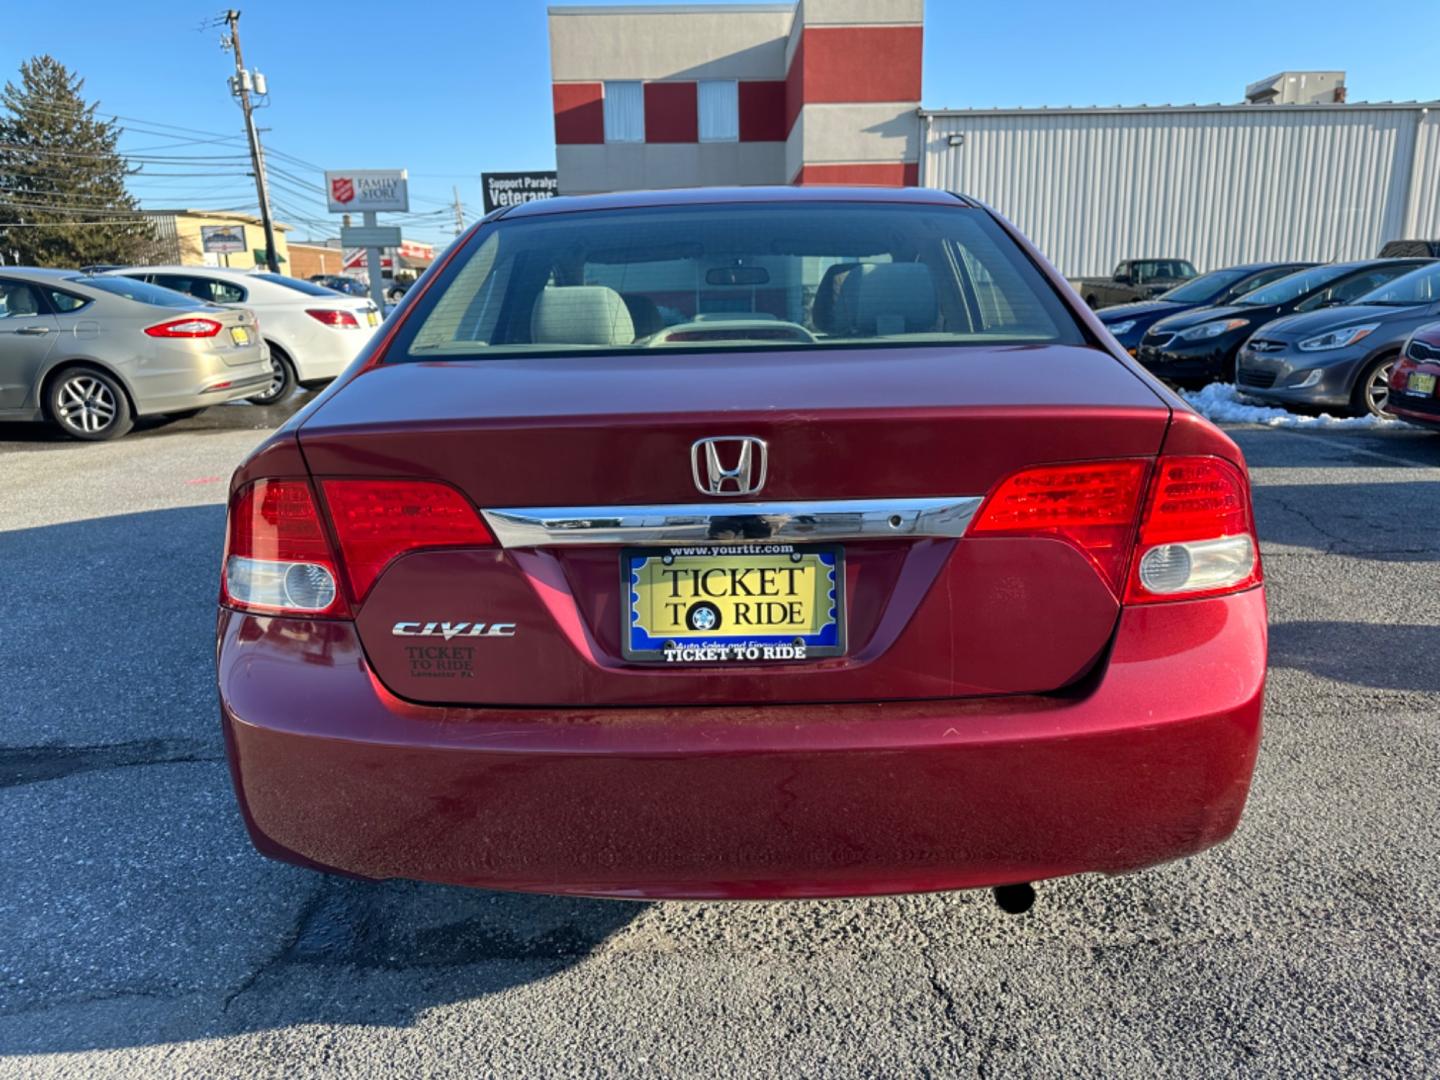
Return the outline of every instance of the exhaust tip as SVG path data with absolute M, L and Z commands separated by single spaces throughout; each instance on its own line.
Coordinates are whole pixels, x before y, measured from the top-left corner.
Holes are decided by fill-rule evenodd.
M 1036 896 L 1035 890 L 1029 882 L 994 887 L 992 891 L 997 906 L 1005 913 L 1011 915 L 1022 915 L 1033 906 Z

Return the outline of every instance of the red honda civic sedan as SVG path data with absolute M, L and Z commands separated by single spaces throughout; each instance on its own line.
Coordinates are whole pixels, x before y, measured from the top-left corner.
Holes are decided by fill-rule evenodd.
M 1195 853 L 1228 837 L 1242 815 L 1260 735 L 1267 620 L 1246 469 L 1237 446 L 1133 363 L 1033 247 L 984 205 L 939 190 L 755 189 L 560 197 L 492 213 L 432 267 L 350 371 L 256 450 L 232 478 L 218 626 L 218 690 L 234 783 L 254 844 L 270 857 L 367 878 L 409 878 L 503 889 L 634 897 L 808 897 L 1017 885 L 1076 872 L 1124 872 Z

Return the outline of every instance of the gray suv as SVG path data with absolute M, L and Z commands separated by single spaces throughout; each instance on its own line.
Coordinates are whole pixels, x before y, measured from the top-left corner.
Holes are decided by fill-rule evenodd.
M 1388 401 L 1390 373 L 1405 341 L 1416 328 L 1440 317 L 1440 263 L 1432 263 L 1410 272 L 1358 298 L 1351 305 L 1328 308 L 1282 318 L 1264 325 L 1247 340 L 1237 355 L 1236 386 L 1247 395 L 1268 401 L 1345 408 L 1355 415 L 1384 415 Z

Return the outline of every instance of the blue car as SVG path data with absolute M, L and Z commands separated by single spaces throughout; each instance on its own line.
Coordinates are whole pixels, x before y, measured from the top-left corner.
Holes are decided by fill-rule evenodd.
M 1308 262 L 1254 263 L 1208 272 L 1178 286 L 1151 300 L 1104 308 L 1095 314 L 1133 357 L 1146 330 L 1162 318 L 1203 307 L 1227 304 L 1236 297 L 1292 273 L 1316 265 Z

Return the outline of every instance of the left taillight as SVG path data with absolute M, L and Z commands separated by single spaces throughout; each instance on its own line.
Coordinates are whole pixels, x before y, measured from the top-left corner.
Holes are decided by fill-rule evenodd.
M 339 545 L 351 595 L 357 603 L 363 600 L 378 577 L 392 561 L 409 552 L 426 549 L 494 546 L 494 537 L 464 494 L 441 482 L 417 480 L 328 479 L 321 483 Z
M 226 550 L 222 576 L 222 602 L 244 610 L 317 616 L 346 616 L 349 609 L 339 587 L 338 565 L 328 539 L 311 486 L 306 480 L 258 480 L 238 490 L 231 498 Z
M 217 336 L 222 328 L 222 324 L 217 321 L 207 318 L 189 317 L 166 322 L 145 328 L 144 332 L 150 336 L 160 338 L 211 338 Z
M 412 551 L 495 546 L 494 537 L 466 496 L 441 482 L 410 480 L 328 479 L 320 483 L 338 551 L 333 547 L 312 485 L 306 480 L 258 480 L 238 490 L 232 498 L 222 584 L 222 602 L 246 611 L 348 618 L 387 567 L 398 558 Z

